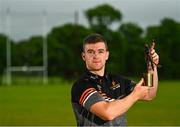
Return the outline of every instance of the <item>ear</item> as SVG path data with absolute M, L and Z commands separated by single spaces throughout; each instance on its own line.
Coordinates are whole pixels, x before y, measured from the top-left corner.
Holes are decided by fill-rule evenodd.
M 106 54 L 106 60 L 108 60 L 109 56 L 109 51 L 107 51 Z
M 85 55 L 83 51 L 81 54 L 83 60 L 85 61 Z

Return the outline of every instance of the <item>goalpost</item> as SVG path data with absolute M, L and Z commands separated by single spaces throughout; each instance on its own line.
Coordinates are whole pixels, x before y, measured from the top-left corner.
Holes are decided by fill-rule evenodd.
M 11 32 L 11 19 L 10 10 L 9 7 L 6 11 L 6 32 L 7 36 L 6 45 L 6 83 L 7 85 L 11 85 L 12 81 L 12 73 L 15 72 L 36 72 L 34 73 L 42 72 L 43 84 L 47 84 L 48 82 L 48 62 L 47 57 L 48 53 L 47 46 L 47 38 L 46 34 L 47 16 L 46 10 L 44 10 L 42 15 L 43 15 L 42 27 L 43 45 L 43 52 L 42 50 L 43 58 L 43 65 L 41 66 L 25 66 L 27 65 L 21 66 L 14 66 L 12 65 L 11 56 L 11 48 L 10 37 L 9 39 Z

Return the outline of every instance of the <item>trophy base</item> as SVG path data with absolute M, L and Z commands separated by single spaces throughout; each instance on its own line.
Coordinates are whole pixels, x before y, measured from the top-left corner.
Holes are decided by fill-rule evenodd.
M 143 73 L 144 82 L 144 86 L 154 87 L 153 86 L 153 74 L 151 73 Z

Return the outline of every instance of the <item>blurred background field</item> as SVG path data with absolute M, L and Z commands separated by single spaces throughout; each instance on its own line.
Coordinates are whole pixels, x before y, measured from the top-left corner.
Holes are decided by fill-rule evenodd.
M 70 95 L 71 83 L 57 78 L 54 78 L 49 80 L 49 84 L 43 85 L 43 83 L 40 83 L 41 79 L 35 83 L 34 82 L 32 78 L 31 82 L 20 79 L 21 83 L 18 83 L 19 80 L 14 82 L 17 82 L 11 86 L 0 86 L 0 125 L 75 125 L 74 117 L 73 114 L 70 101 Z M 22 81 L 23 80 L 24 84 L 23 85 Z
M 74 115 L 71 107 L 70 96 L 71 86 L 72 82 L 64 80 L 57 78 L 50 79 L 50 80 L 48 85 L 38 84 L 28 84 L 16 83 L 15 85 L 9 86 L 4 85 L 0 86 L 0 126 L 13 125 L 51 125 L 49 126 L 56 125 L 61 125 L 65 126 L 76 125 Z M 137 102 L 129 111 L 127 115 L 128 125 L 154 125 L 158 126 L 165 125 L 171 126 L 176 125 L 180 125 L 180 107 L 179 109 L 180 103 L 180 96 L 179 92 L 180 88 L 180 81 L 160 81 L 158 93 L 156 99 L 150 102 Z
M 155 48 L 160 57 L 160 63 L 162 66 L 158 71 L 160 82 L 157 98 L 151 102 L 138 102 L 128 111 L 128 125 L 152 125 L 159 126 L 163 125 L 170 126 L 180 126 L 180 68 L 180 35 L 180 0 L 151 0 L 147 1 L 143 0 L 54 0 L 0 0 L 0 126 L 15 125 L 59 125 L 66 126 L 75 125 L 75 120 L 70 101 L 70 93 L 73 82 L 84 72 L 85 67 L 81 57 L 83 39 L 89 34 L 94 33 L 99 33 L 103 35 L 107 41 L 110 53 L 110 57 L 107 63 L 107 71 L 111 73 L 115 73 L 124 75 L 128 77 L 137 77 L 146 71 L 144 57 L 144 43 L 151 45 L 151 41 L 155 39 L 156 43 Z

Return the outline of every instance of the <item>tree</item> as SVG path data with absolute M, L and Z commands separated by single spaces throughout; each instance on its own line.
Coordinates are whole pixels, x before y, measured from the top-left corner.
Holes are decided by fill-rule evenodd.
M 78 76 L 84 69 L 82 68 L 83 66 L 83 62 L 81 59 L 81 55 L 83 38 L 92 32 L 90 30 L 82 26 L 78 25 L 69 24 L 65 24 L 64 26 L 54 28 L 49 34 L 48 37 L 48 57 L 49 73 L 50 75 L 54 74 L 59 75 L 70 78 Z
M 23 65 L 30 66 L 42 66 L 43 64 L 43 53 L 42 55 L 43 49 L 42 50 L 43 44 L 43 38 L 40 36 L 35 36 L 33 37 L 28 40 L 24 40 L 15 44 L 16 45 L 12 46 L 12 65 L 19 66 L 25 66 Z
M 159 43 L 161 44 L 160 49 L 162 59 L 163 65 L 164 63 L 162 70 L 166 75 L 170 74 L 170 77 L 178 78 L 179 76 L 180 71 L 176 68 L 179 68 L 180 62 L 180 58 L 176 55 L 180 54 L 180 40 L 179 36 L 180 30 L 179 24 L 171 19 L 168 19 L 166 18 L 162 20 L 159 32 Z
M 143 71 L 145 66 L 144 61 L 144 56 L 143 47 L 144 43 L 142 37 L 143 30 L 136 24 L 132 23 L 124 23 L 119 27 L 119 31 L 122 35 L 123 39 L 124 55 L 125 64 L 124 68 L 126 68 L 126 73 L 130 75 L 136 75 Z
M 147 31 L 146 38 L 150 39 L 151 38 L 155 38 L 157 42 L 157 49 L 160 55 L 160 62 L 162 65 L 162 67 L 159 71 L 161 77 L 172 78 L 178 78 L 179 76 L 180 71 L 176 68 L 179 68 L 180 64 L 180 59 L 178 55 L 179 53 L 180 55 L 180 40 L 179 36 L 180 30 L 180 24 L 171 19 L 167 18 L 166 18 L 162 20 L 160 26 L 154 26 L 148 27 Z
M 107 69 L 109 72 L 118 73 L 116 74 L 124 73 L 125 70 L 124 65 L 125 64 L 124 61 L 124 53 L 123 40 L 121 34 L 119 32 L 107 31 L 105 35 L 104 35 L 108 43 L 108 47 L 110 52 L 109 60 L 107 62 Z
M 110 25 L 111 25 L 116 22 L 119 22 L 121 20 L 122 16 L 120 12 L 109 5 L 107 4 L 103 4 L 91 9 L 87 9 L 89 10 L 85 11 L 85 14 L 87 18 L 91 28 L 98 32 L 105 29 L 106 31 L 106 29 L 110 29 Z

